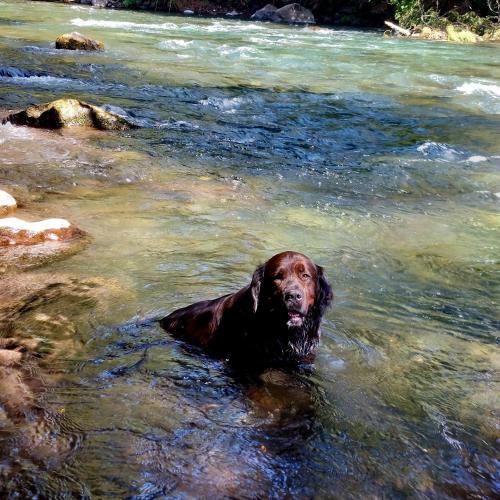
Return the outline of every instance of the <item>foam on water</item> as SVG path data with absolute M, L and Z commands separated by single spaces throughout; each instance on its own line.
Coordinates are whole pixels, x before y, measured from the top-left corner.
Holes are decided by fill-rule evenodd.
M 25 127 L 21 127 L 15 126 L 10 123 L 0 124 L 0 143 L 4 143 L 13 140 L 33 140 L 35 136 L 33 132 L 29 128 Z
M 500 97 L 500 86 L 491 84 L 473 83 L 466 83 L 456 88 L 456 90 L 463 93 L 467 95 L 475 94 L 479 94 L 491 96 L 496 97 Z
M 225 98 L 209 97 L 198 102 L 204 106 L 210 106 L 223 111 L 228 112 L 233 112 L 239 107 L 243 104 L 249 101 L 243 97 Z
M 178 49 L 187 48 L 193 45 L 193 41 L 184 40 L 180 39 L 174 39 L 170 40 L 165 40 L 161 42 L 158 44 L 159 48 L 164 49 L 170 50 L 173 49 Z
M 151 32 L 176 29 L 179 27 L 173 23 L 151 24 L 137 23 L 122 21 L 97 20 L 91 19 L 85 20 L 80 18 L 71 19 L 71 24 L 81 27 L 98 27 L 116 29 L 121 29 L 131 31 L 138 31 Z
M 90 19 L 75 18 L 70 21 L 72 25 L 80 27 L 92 27 L 116 29 L 120 29 L 130 31 L 155 32 L 174 30 L 190 30 L 212 32 L 235 32 L 246 31 L 263 30 L 268 28 L 252 23 L 236 23 L 232 22 L 231 24 L 216 22 L 206 25 L 196 25 L 188 23 L 177 24 L 168 22 L 159 24 L 152 23 L 148 24 L 144 23 L 137 23 L 125 21 L 117 21 Z
M 9 77 L 8 80 L 14 82 L 21 84 L 29 84 L 33 83 L 38 84 L 43 86 L 46 85 L 50 86 L 55 85 L 66 85 L 75 81 L 67 78 L 48 76 L 37 76 L 19 77 Z M 4 81 L 8 77 L 0 77 L 0 81 Z
M 457 155 L 461 154 L 460 152 L 452 148 L 446 144 L 429 141 L 424 143 L 417 147 L 417 151 L 421 153 L 426 156 L 438 159 L 442 161 L 451 161 L 456 159 Z
M 243 46 L 237 47 L 231 47 L 226 45 L 222 45 L 219 49 L 219 53 L 225 56 L 230 55 L 234 55 L 239 56 L 245 58 L 249 58 L 258 53 L 259 51 L 252 47 Z

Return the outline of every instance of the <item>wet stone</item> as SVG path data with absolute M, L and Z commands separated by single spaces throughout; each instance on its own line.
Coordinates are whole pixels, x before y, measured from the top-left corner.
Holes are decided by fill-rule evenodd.
M 77 50 L 84 50 L 88 51 L 103 50 L 104 46 L 102 42 L 92 39 L 78 32 L 71 32 L 73 33 L 62 34 L 56 38 L 56 49 Z
M 102 130 L 126 130 L 138 127 L 137 125 L 130 122 L 124 117 L 101 108 L 76 99 L 59 99 L 48 103 L 37 105 L 28 106 L 25 110 L 11 114 L 4 118 L 3 123 L 9 122 L 15 125 L 21 125 L 39 128 L 57 129 L 68 127 L 87 127 Z
M 28 222 L 15 217 L 0 219 L 0 246 L 27 245 L 32 245 L 48 241 L 68 241 L 83 236 L 83 232 L 64 219 L 48 219 L 36 222 Z

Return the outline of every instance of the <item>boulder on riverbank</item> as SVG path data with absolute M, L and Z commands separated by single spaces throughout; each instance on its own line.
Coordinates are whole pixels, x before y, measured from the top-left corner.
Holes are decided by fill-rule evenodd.
M 311 11 L 297 3 L 293 3 L 284 6 L 276 11 L 274 15 L 274 22 L 281 22 L 293 24 L 314 24 L 315 20 L 314 16 Z
M 278 10 L 274 5 L 269 4 L 254 13 L 251 17 L 251 19 L 262 21 L 268 21 L 293 24 L 315 24 L 315 18 L 311 11 L 297 3 L 293 3 L 284 6 Z
M 125 130 L 133 128 L 137 128 L 137 126 L 129 121 L 124 117 L 76 99 L 60 99 L 49 103 L 38 105 L 33 105 L 20 112 L 9 115 L 4 119 L 2 123 L 9 122 L 16 125 L 22 125 L 40 128 L 56 129 L 66 127 L 89 127 L 104 130 Z
M 57 37 L 55 43 L 56 49 L 77 50 L 84 50 L 88 51 L 103 50 L 104 46 L 102 42 L 92 39 L 78 32 L 73 32 L 71 33 L 63 34 Z
M 278 8 L 271 4 L 267 4 L 262 8 L 256 11 L 251 17 L 252 20 L 263 21 L 273 21 L 273 17 Z

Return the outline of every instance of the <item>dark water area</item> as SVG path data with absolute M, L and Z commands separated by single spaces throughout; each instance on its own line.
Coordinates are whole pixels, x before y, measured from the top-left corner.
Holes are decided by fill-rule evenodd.
M 0 406 L 0 495 L 9 498 L 104 498 L 495 498 L 500 494 L 499 457 L 499 331 L 500 75 L 497 46 L 383 39 L 380 32 L 289 27 L 247 22 L 110 11 L 53 3 L 0 0 L 0 112 L 68 96 L 120 112 L 143 127 L 129 132 L 51 131 L 0 125 L 0 186 L 19 199 L 18 216 L 32 220 L 63 216 L 90 234 L 87 244 L 57 260 L 20 264 L 0 259 L 0 340 L 14 335 L 36 343 L 35 356 L 14 376 L 0 365 L 0 388 L 13 404 Z M 305 253 L 324 267 L 335 292 L 335 306 L 327 313 L 315 367 L 307 371 L 268 370 L 260 375 L 245 374 L 175 339 L 144 318 L 164 314 L 197 300 L 218 297 L 247 285 L 256 266 L 286 248 Z M 55 36 L 75 29 L 105 42 L 105 52 L 89 53 L 55 50 Z

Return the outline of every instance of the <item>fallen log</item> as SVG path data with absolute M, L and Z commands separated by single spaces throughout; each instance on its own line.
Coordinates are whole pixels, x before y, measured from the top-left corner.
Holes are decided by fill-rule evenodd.
M 411 31 L 407 29 L 405 29 L 389 21 L 384 21 L 385 24 L 393 30 L 405 36 L 409 36 L 411 35 Z

